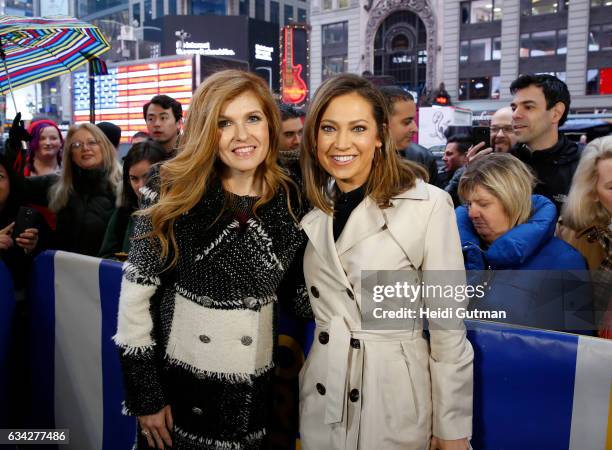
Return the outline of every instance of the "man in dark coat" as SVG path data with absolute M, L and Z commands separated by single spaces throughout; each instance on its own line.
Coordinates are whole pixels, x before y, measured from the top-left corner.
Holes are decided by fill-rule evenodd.
M 554 76 L 543 74 L 539 75 L 522 75 L 511 83 L 510 90 L 514 97 L 511 104 L 513 113 L 512 122 L 518 143 L 511 152 L 534 170 L 538 181 L 534 193 L 546 196 L 555 204 L 559 213 L 570 189 L 572 178 L 580 158 L 582 146 L 559 134 L 559 127 L 565 123 L 569 112 L 570 102 L 570 94 L 565 83 Z
M 418 130 L 415 120 L 416 112 L 416 104 L 412 95 L 408 92 L 396 86 L 385 86 L 380 88 L 387 102 L 387 106 L 391 114 L 389 122 L 389 128 L 390 134 L 394 141 L 397 149 L 400 155 L 407 159 L 421 164 L 429 173 L 429 183 L 433 184 L 437 184 L 437 167 L 435 159 L 432 153 L 427 149 L 413 142 L 412 139 L 414 135 Z

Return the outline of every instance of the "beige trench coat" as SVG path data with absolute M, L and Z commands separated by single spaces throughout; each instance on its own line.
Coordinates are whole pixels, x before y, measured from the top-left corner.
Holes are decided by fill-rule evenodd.
M 473 353 L 461 319 L 445 330 L 430 331 L 430 343 L 423 337 L 421 320 L 417 320 L 409 331 L 369 331 L 361 329 L 360 294 L 361 270 L 463 270 L 463 260 L 452 202 L 448 194 L 419 180 L 416 186 L 392 199 L 393 207 L 381 209 L 368 197 L 354 209 L 339 239 L 334 243 L 332 217 L 315 208 L 300 223 L 310 239 L 304 257 L 305 279 L 317 325 L 313 345 L 300 375 L 300 431 L 303 450 L 428 450 L 432 433 L 443 440 L 472 437 L 472 369 Z

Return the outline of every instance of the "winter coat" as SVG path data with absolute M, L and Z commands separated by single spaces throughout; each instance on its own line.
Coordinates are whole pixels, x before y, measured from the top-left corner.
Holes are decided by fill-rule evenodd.
M 361 294 L 362 270 L 405 270 L 409 274 L 427 270 L 463 270 L 459 239 L 451 201 L 446 193 L 419 180 L 415 187 L 392 198 L 392 207 L 382 209 L 368 196 L 353 211 L 337 241 L 333 237 L 333 217 L 316 208 L 302 219 L 302 226 L 309 239 L 304 258 L 304 276 L 316 322 L 315 340 L 300 375 L 300 432 L 302 448 L 306 450 L 428 450 L 432 434 L 444 439 L 457 439 L 472 436 L 472 366 L 473 354 L 462 320 L 456 318 L 447 330 L 430 329 L 430 343 L 425 339 L 420 318 L 402 330 L 378 331 L 362 328 L 361 314 L 363 306 Z M 441 306 L 440 299 L 418 299 L 428 306 Z
M 479 271 L 491 269 L 496 272 L 472 272 L 467 275 L 475 284 L 482 283 L 485 276 L 487 287 L 485 299 L 473 300 L 471 307 L 485 310 L 506 311 L 508 323 L 551 329 L 587 329 L 588 325 L 572 321 L 564 316 L 564 310 L 573 302 L 579 302 L 592 309 L 591 297 L 579 295 L 580 291 L 574 291 L 566 283 L 569 275 L 566 271 L 582 271 L 586 269 L 585 261 L 578 251 L 563 241 L 553 236 L 557 212 L 553 203 L 542 195 L 532 195 L 532 214 L 527 222 L 514 227 L 491 243 L 486 249 L 469 218 L 467 209 L 464 205 L 456 209 L 457 220 L 465 262 L 465 269 L 472 271 Z M 593 318 L 591 314 L 588 319 L 590 324 Z
M 573 176 L 581 156 L 583 145 L 572 141 L 560 133 L 557 143 L 552 148 L 532 152 L 525 144 L 517 144 L 511 152 L 534 170 L 537 180 L 534 193 L 542 195 L 551 200 L 557 208 L 557 216 L 559 215 L 570 188 Z
M 265 436 L 271 399 L 270 380 L 273 365 L 273 348 L 277 295 L 289 298 L 287 290 L 300 291 L 302 302 L 298 304 L 307 308 L 307 298 L 303 288 L 299 290 L 295 280 L 294 258 L 303 248 L 305 237 L 288 210 L 285 192 L 282 188 L 271 201 L 257 209 L 257 217 L 246 214 L 248 198 L 235 196 L 241 209 L 228 208 L 221 184 L 216 182 L 194 207 L 178 219 L 174 226 L 179 255 L 177 266 L 162 272 L 165 264 L 160 260 L 157 241 L 139 238 L 152 230 L 150 216 L 135 216 L 135 230 L 122 282 L 117 333 L 114 339 L 119 348 L 125 383 L 125 413 L 136 416 L 152 414 L 170 404 L 174 422 L 172 437 L 174 450 L 260 449 Z M 150 206 L 158 199 L 159 179 L 155 174 L 142 192 L 142 207 Z M 139 433 L 137 448 L 147 448 L 146 440 Z M 291 204 L 300 218 L 300 212 L 295 198 Z
M 114 259 L 117 253 L 128 253 L 130 248 L 130 240 L 132 236 L 134 228 L 134 221 L 132 215 L 134 211 L 130 208 L 121 207 L 116 209 L 109 220 L 102 244 L 99 253 L 99 257 Z
M 56 213 L 56 228 L 51 248 L 92 256 L 97 256 L 105 234 L 108 222 L 116 205 L 116 193 L 107 176 L 105 171 L 96 169 L 82 170 L 73 164 L 73 190 L 69 195 L 68 203 Z M 55 174 L 37 177 L 29 177 L 22 180 L 26 202 L 36 205 L 48 206 L 51 186 L 59 179 Z

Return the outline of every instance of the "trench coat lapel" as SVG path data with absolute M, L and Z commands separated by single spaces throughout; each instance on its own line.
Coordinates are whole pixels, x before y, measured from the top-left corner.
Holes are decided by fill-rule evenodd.
M 366 197 L 352 212 L 343 230 L 336 243 L 337 254 L 341 256 L 357 244 L 373 234 L 381 230 L 385 224 L 385 219 L 379 207 L 370 197 Z
M 318 209 L 316 209 L 305 215 L 301 222 L 302 227 L 316 251 L 320 256 L 322 260 L 328 262 L 330 268 L 337 272 L 336 280 L 340 281 L 347 289 L 352 287 L 341 264 L 333 238 L 333 217 Z

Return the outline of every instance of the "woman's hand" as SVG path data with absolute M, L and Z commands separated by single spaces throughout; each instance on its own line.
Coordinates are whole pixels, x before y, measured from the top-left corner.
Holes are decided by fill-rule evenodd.
M 470 447 L 467 438 L 460 439 L 454 440 L 444 440 L 433 436 L 431 440 L 430 450 L 468 450 Z
M 6 227 L 0 230 L 0 250 L 7 250 L 13 246 L 13 240 L 11 236 L 12 231 L 14 226 L 14 222 Z
M 34 228 L 28 228 L 15 239 L 16 243 L 19 247 L 23 248 L 26 254 L 32 252 L 35 248 L 38 242 L 38 229 Z
M 141 433 L 146 437 L 149 447 L 156 448 L 163 450 L 165 446 L 172 447 L 172 442 L 170 434 L 173 428 L 173 422 L 170 405 L 169 404 L 156 413 L 151 415 L 139 416 L 138 419 L 141 429 Z

